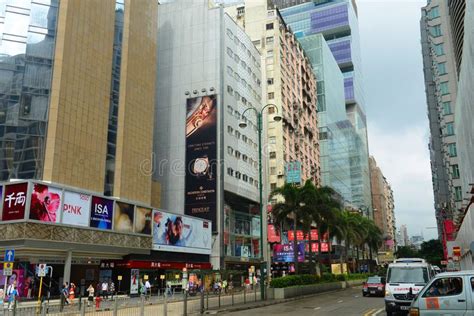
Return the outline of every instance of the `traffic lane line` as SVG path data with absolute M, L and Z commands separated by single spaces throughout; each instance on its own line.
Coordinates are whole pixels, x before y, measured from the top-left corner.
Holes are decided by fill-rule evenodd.
M 382 308 L 378 310 L 372 315 L 375 316 L 376 316 L 384 312 L 385 308 Z
M 373 312 L 377 310 L 374 308 L 372 309 L 371 309 L 367 311 L 362 315 L 364 316 L 368 316 L 372 315 Z

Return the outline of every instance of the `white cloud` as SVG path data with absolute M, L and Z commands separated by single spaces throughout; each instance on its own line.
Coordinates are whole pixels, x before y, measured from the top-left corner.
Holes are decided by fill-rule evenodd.
M 408 127 L 398 130 L 387 130 L 382 126 L 369 121 L 369 136 L 370 152 L 375 158 L 378 165 L 391 185 L 394 192 L 395 210 L 397 225 L 406 224 L 410 235 L 417 235 L 422 231 L 426 239 L 437 238 L 437 231 L 425 228 L 436 226 L 434 211 L 429 152 L 428 145 L 427 129 L 420 125 Z

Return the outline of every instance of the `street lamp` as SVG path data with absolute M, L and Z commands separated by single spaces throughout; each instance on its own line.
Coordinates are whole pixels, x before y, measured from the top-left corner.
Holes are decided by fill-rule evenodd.
M 278 109 L 275 104 L 267 104 L 259 111 L 252 107 L 245 109 L 241 117 L 245 119 L 239 123 L 239 128 L 246 128 L 247 126 L 246 118 L 245 117 L 245 113 L 250 110 L 254 111 L 257 117 L 258 144 L 258 148 L 259 176 L 259 190 L 260 212 L 260 238 L 261 236 L 260 245 L 260 268 L 261 274 L 260 278 L 261 298 L 263 301 L 265 298 L 265 272 L 266 264 L 263 256 L 264 252 L 263 227 L 263 220 L 264 216 L 263 211 L 263 191 L 262 168 L 262 138 L 263 122 L 262 118 L 263 116 L 263 112 L 268 106 L 273 106 L 277 114 L 273 118 L 274 121 L 277 122 L 281 121 L 282 117 L 278 113 Z

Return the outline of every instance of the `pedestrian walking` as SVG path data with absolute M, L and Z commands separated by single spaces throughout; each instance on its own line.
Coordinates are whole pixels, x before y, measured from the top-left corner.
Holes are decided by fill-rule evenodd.
M 112 301 L 114 299 L 115 291 L 115 285 L 113 281 L 111 280 L 110 279 L 109 290 L 111 297 Z
M 102 297 L 105 301 L 106 300 L 108 299 L 108 293 L 109 289 L 108 287 L 108 283 L 104 280 L 102 283 L 101 287 L 101 291 Z
M 148 299 L 148 296 L 151 296 L 151 285 L 149 281 L 150 280 L 146 280 L 145 285 L 145 298 Z
M 61 290 L 61 301 L 68 305 L 69 303 L 68 297 L 69 293 L 69 289 L 68 282 L 64 282 L 62 287 Z
M 72 306 L 74 304 L 75 296 L 76 287 L 74 283 L 71 282 L 69 289 L 69 301 Z
M 223 289 L 225 294 L 227 294 L 227 287 L 228 285 L 227 280 L 223 280 L 222 285 Z
M 91 283 L 87 289 L 88 295 L 88 304 L 87 304 L 89 307 L 92 301 L 93 303 L 94 299 L 95 294 L 94 296 L 95 290 Z
M 97 311 L 100 307 L 101 302 L 102 300 L 99 293 L 97 293 L 95 304 L 96 305 L 95 307 Z

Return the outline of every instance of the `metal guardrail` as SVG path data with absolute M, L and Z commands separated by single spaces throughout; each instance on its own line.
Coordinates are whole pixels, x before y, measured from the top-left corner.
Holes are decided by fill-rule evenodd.
M 252 289 L 244 289 L 210 292 L 209 291 L 193 293 L 173 293 L 169 296 L 165 295 L 148 296 L 144 296 L 132 298 L 128 297 L 117 297 L 112 300 L 104 300 L 95 298 L 91 303 L 87 298 L 77 299 L 69 304 L 61 304 L 58 302 L 53 302 L 49 305 L 46 301 L 41 304 L 14 304 L 10 309 L 6 303 L 0 311 L 0 315 L 9 316 L 23 316 L 70 315 L 83 316 L 87 315 L 92 316 L 136 316 L 155 315 L 176 316 L 198 315 L 210 310 L 216 310 L 227 307 L 232 306 L 249 304 L 260 300 L 260 292 L 257 286 Z

